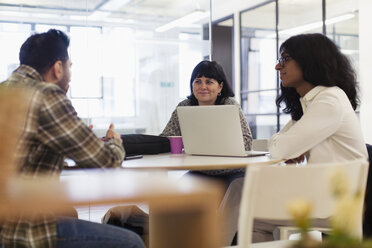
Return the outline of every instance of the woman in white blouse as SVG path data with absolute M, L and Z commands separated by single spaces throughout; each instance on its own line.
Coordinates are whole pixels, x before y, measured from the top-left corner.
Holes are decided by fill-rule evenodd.
M 285 105 L 284 112 L 291 115 L 291 119 L 281 131 L 273 135 L 269 141 L 269 150 L 273 158 L 285 159 L 289 162 L 302 162 L 305 156 L 308 163 L 327 162 L 333 162 L 356 159 L 367 159 L 367 152 L 358 119 L 354 111 L 358 104 L 358 89 L 354 70 L 346 56 L 342 54 L 335 44 L 323 34 L 302 34 L 287 39 L 280 47 L 280 57 L 275 68 L 280 72 L 281 86 L 281 94 L 276 101 L 278 108 L 283 102 Z M 255 219 L 253 230 L 253 243 L 274 240 L 274 231 L 277 226 L 291 224 L 290 221 L 261 220 Z M 311 220 L 314 225 L 320 227 L 329 225 L 327 219 Z
M 281 86 L 281 94 L 276 101 L 278 107 L 285 103 L 284 112 L 290 114 L 292 118 L 280 132 L 273 135 L 269 141 L 269 151 L 274 158 L 286 159 L 291 162 L 301 162 L 306 157 L 308 163 L 321 162 L 331 162 L 356 159 L 360 158 L 367 159 L 367 150 L 362 134 L 359 121 L 354 111 L 359 103 L 358 90 L 355 73 L 349 61 L 332 41 L 322 34 L 302 34 L 287 39 L 280 47 L 281 56 L 275 68 L 280 72 Z

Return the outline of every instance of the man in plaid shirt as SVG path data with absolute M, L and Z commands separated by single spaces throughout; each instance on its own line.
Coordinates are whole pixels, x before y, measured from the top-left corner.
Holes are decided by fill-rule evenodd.
M 17 158 L 20 162 L 18 170 L 20 174 L 25 174 L 30 176 L 45 175 L 59 175 L 63 168 L 66 156 L 72 159 L 81 167 L 93 167 L 97 168 L 120 167 L 125 154 L 119 134 L 114 132 L 112 124 L 108 130 L 104 141 L 100 140 L 81 120 L 66 95 L 70 80 L 70 68 L 71 64 L 67 50 L 69 45 L 69 39 L 63 32 L 52 29 L 45 33 L 35 34 L 28 38 L 22 46 L 19 55 L 21 65 L 15 70 L 7 81 L 1 86 L 28 88 L 31 92 L 31 98 L 24 128 L 18 147 Z M 126 247 L 144 247 L 143 242 L 137 234 L 125 229 L 81 220 L 73 218 L 56 218 L 52 213 L 44 213 L 40 216 L 23 218 L 9 218 L 2 224 L 1 238 L 2 244 L 6 247 Z

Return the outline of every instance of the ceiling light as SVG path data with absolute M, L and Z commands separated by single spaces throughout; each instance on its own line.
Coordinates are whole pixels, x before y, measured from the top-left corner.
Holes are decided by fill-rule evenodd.
M 0 11 L 1 15 L 4 16 L 15 16 L 22 17 L 29 16 L 29 14 L 24 12 L 16 11 Z
M 297 34 L 316 29 L 322 27 L 323 24 L 322 21 L 317 21 L 319 22 L 316 22 L 299 26 L 292 28 L 286 29 L 279 31 L 279 34 L 282 35 L 287 35 L 289 36 Z M 338 23 L 343 21 L 351 19 L 355 17 L 355 15 L 351 13 L 347 14 L 331 18 L 326 20 L 325 23 L 327 25 Z
M 355 14 L 350 13 L 348 14 L 347 14 L 331 18 L 332 19 L 327 19 L 325 22 L 326 25 L 334 24 L 340 22 L 351 19 L 355 17 Z
M 191 13 L 180 18 L 170 22 L 155 29 L 157 30 L 154 31 L 159 32 L 163 32 L 173 28 L 182 26 L 186 26 L 201 20 L 209 16 L 210 12 L 209 11 L 205 11 L 197 10 Z

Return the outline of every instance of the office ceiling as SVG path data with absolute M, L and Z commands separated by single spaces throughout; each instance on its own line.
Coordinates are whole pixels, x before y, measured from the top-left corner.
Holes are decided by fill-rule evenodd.
M 54 24 L 58 24 L 58 22 L 70 23 L 79 21 L 96 22 L 102 22 L 114 24 L 127 24 L 153 28 L 188 14 L 196 10 L 200 10 L 209 11 L 209 0 L 113 0 L 0 0 L 0 11 L 5 11 L 5 16 L 9 15 L 10 18 L 12 12 L 19 12 L 28 13 L 28 16 L 17 16 L 22 21 L 31 21 L 36 18 L 45 19 L 46 23 L 48 18 Z M 4 14 L 0 14 L 0 19 L 4 20 Z
M 164 24 L 193 12 L 195 10 L 200 10 L 209 11 L 210 5 L 210 0 L 0 0 L 0 21 L 28 22 L 35 23 L 61 25 L 67 24 L 116 25 L 135 27 L 146 29 L 154 29 Z M 279 29 L 285 29 L 318 21 L 322 19 L 321 6 L 321 0 L 279 0 Z M 249 11 L 242 14 L 241 22 L 243 27 L 250 27 L 266 29 L 272 29 L 275 25 L 275 2 Z M 353 0 L 327 0 L 327 18 L 334 17 L 350 13 L 357 13 L 357 1 Z M 353 19 L 341 22 L 337 24 L 339 29 L 351 34 L 357 33 L 358 19 L 353 17 Z M 220 24 L 230 26 L 232 26 L 232 19 Z M 199 22 L 199 24 L 207 22 L 208 18 Z

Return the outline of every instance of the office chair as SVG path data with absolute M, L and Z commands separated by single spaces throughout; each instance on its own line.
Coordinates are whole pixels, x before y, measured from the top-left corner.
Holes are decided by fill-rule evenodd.
M 372 236 L 372 171 L 371 167 L 369 167 L 367 183 L 365 197 L 364 206 L 363 229 L 363 237 L 366 238 L 371 238 Z M 372 145 L 368 144 L 366 144 L 367 149 L 369 158 L 369 163 L 371 166 L 372 160 Z
M 290 220 L 291 218 L 287 212 L 287 206 L 288 202 L 296 198 L 303 198 L 309 200 L 313 205 L 313 211 L 309 217 L 313 219 L 326 219 L 332 215 L 334 200 L 331 195 L 330 184 L 330 174 L 334 171 L 343 169 L 348 177 L 352 193 L 362 190 L 362 195 L 364 196 L 367 178 L 368 166 L 367 161 L 357 160 L 344 162 L 323 164 L 310 164 L 301 167 L 289 166 L 248 166 L 245 178 L 242 199 L 240 207 L 238 239 L 238 247 L 242 248 L 275 247 L 286 247 L 290 241 L 275 241 L 251 244 L 252 238 L 253 222 L 255 218 L 273 220 Z M 358 226 L 355 234 L 361 237 L 362 233 L 362 201 L 358 214 Z

